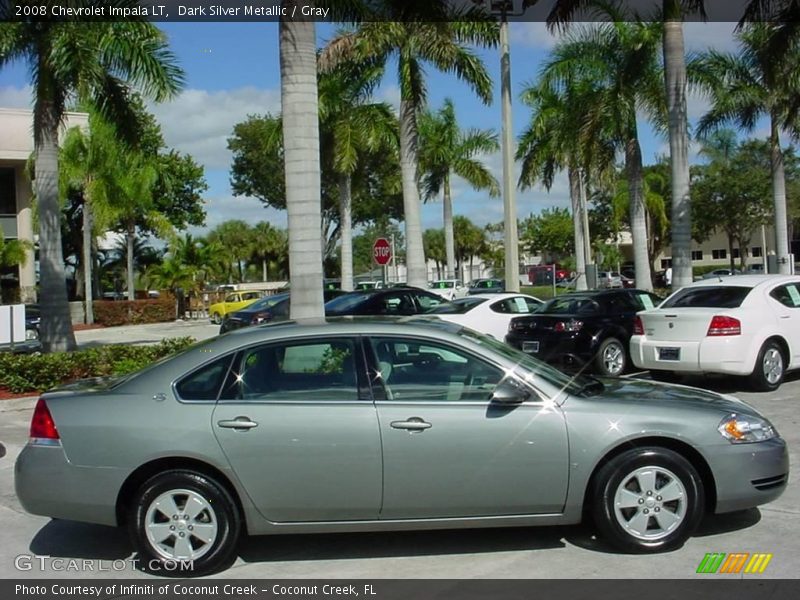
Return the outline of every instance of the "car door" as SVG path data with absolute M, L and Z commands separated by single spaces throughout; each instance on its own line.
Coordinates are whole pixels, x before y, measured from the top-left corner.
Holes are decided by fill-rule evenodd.
M 376 412 L 366 383 L 362 350 L 358 338 L 315 338 L 263 344 L 240 351 L 212 418 L 212 425 L 219 443 L 247 494 L 264 517 L 275 522 L 376 519 L 380 507 L 382 470 L 380 436 Z
M 399 519 L 435 517 L 471 517 L 562 512 L 568 481 L 568 453 L 566 427 L 561 411 L 537 397 L 518 405 L 498 405 L 491 401 L 492 392 L 505 375 L 503 369 L 480 357 L 450 344 L 425 339 L 401 337 L 376 337 L 371 339 L 373 382 L 383 447 L 384 477 L 381 519 Z
M 800 362 L 800 284 L 792 282 L 787 284 L 779 285 L 770 291 L 768 300 L 771 310 L 776 316 L 778 329 L 789 344 L 791 356 L 791 365 L 796 367 Z

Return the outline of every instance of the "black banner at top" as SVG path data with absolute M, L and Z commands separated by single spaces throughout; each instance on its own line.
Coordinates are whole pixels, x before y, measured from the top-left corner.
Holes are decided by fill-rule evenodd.
M 510 21 L 541 22 L 565 21 L 582 22 L 618 20 L 661 20 L 666 5 L 680 6 L 679 12 L 685 21 L 739 22 L 746 14 L 752 20 L 786 21 L 800 20 L 800 0 L 610 0 L 604 3 L 605 8 L 600 9 L 588 0 L 286 0 L 0 0 L 0 22 L 29 21 L 108 21 L 145 20 L 157 22 L 222 22 L 275 21 L 292 19 L 322 22 L 411 21 L 425 22 L 506 19 Z

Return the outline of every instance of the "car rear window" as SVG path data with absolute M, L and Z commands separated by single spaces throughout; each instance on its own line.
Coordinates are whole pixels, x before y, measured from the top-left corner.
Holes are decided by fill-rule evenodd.
M 563 297 L 555 298 L 545 303 L 538 312 L 545 314 L 593 314 L 600 311 L 600 306 L 596 300 L 587 296 L 579 296 L 569 295 Z
M 326 313 L 331 314 L 344 312 L 352 309 L 373 296 L 373 294 L 354 292 L 340 296 L 329 301 L 325 305 Z
M 486 298 L 465 298 L 456 300 L 450 303 L 439 305 L 427 311 L 427 314 L 464 314 L 474 307 L 486 301 Z
M 707 307 L 712 308 L 738 308 L 753 288 L 738 286 L 704 286 L 695 288 L 684 288 L 665 301 L 659 308 Z

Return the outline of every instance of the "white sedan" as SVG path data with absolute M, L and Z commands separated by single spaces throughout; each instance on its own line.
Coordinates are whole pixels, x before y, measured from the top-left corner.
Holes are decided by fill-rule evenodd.
M 631 357 L 637 367 L 650 370 L 654 379 L 667 380 L 681 373 L 713 373 L 748 376 L 754 388 L 764 391 L 777 389 L 783 380 L 786 371 L 800 367 L 800 276 L 776 275 L 739 275 L 732 277 L 694 282 L 669 296 L 658 308 L 639 312 L 634 323 L 634 333 L 630 342 Z
M 456 299 L 452 302 L 435 307 L 426 314 L 432 314 L 444 320 L 459 324 L 474 330 L 491 336 L 500 341 L 504 341 L 512 318 L 535 312 L 543 303 L 540 299 L 528 295 L 515 293 L 502 293 L 500 294 L 478 294 Z

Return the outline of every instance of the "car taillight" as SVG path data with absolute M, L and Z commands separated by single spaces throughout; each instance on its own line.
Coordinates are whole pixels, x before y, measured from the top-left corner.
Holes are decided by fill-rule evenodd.
M 573 319 L 566 322 L 556 322 L 554 327 L 554 331 L 559 332 L 575 332 L 580 331 L 583 325 L 583 322 L 578 320 Z
M 633 335 L 644 335 L 644 330 L 642 318 L 637 315 L 634 319 L 633 328 Z
M 30 438 L 58 440 L 60 437 L 49 410 L 44 400 L 40 398 L 37 402 L 32 418 L 30 428 Z
M 726 316 L 720 316 L 718 315 L 713 317 L 710 324 L 707 332 L 707 336 L 722 336 L 741 335 L 741 324 L 739 320 L 735 318 Z
M 526 329 L 527 323 L 521 320 L 513 319 L 512 320 L 509 325 L 509 331 L 522 331 Z
M 258 313 L 253 316 L 251 320 L 251 324 L 258 324 L 262 323 L 271 319 L 271 314 L 268 312 L 261 312 L 263 313 Z

